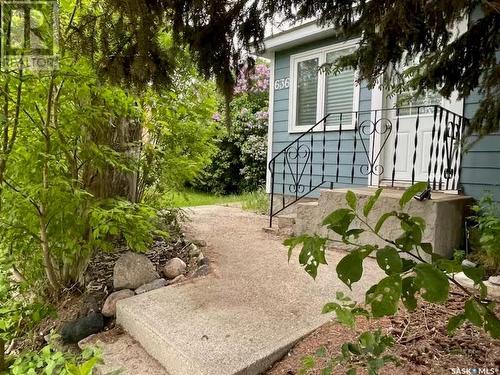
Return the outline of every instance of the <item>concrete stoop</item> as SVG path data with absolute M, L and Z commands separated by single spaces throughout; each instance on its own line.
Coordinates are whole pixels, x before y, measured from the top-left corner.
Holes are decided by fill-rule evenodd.
M 472 198 L 465 196 L 433 192 L 431 200 L 421 201 L 413 200 L 409 202 L 405 210 L 413 216 L 418 216 L 424 219 L 426 223 L 423 242 L 430 242 L 437 254 L 447 257 L 451 257 L 454 251 L 463 243 L 464 235 L 464 227 L 465 207 L 472 202 Z M 327 235 L 331 238 L 341 239 L 335 233 L 329 232 L 321 223 L 326 216 L 335 210 L 347 206 L 345 197 L 348 189 L 339 188 L 321 190 L 319 199 L 315 202 L 297 203 L 295 224 L 293 231 L 296 235 L 316 233 L 322 235 Z M 368 223 L 373 227 L 384 212 L 399 211 L 399 202 L 404 190 L 386 188 L 382 193 L 368 217 Z M 391 217 L 385 223 L 380 233 L 383 238 L 396 239 L 402 232 L 399 221 Z M 354 192 L 358 198 L 358 206 L 361 211 L 366 202 L 375 192 L 376 188 L 349 189 Z M 373 233 L 365 232 L 360 236 L 359 243 L 374 244 L 381 246 L 388 245 Z M 363 228 L 363 224 L 354 222 L 354 226 Z

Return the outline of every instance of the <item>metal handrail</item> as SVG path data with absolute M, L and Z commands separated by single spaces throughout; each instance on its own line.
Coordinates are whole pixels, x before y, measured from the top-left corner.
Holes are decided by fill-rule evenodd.
M 367 164 L 360 166 L 360 172 L 371 179 L 374 175 L 381 175 L 385 169 L 380 163 L 381 151 L 387 143 L 391 133 L 395 131 L 391 185 L 394 186 L 396 170 L 395 166 L 398 146 L 400 119 L 410 119 L 414 117 L 416 128 L 412 159 L 412 176 L 411 183 L 415 182 L 416 176 L 415 165 L 417 157 L 418 133 L 421 117 L 431 115 L 433 123 L 428 170 L 428 185 L 435 190 L 454 190 L 458 188 L 461 153 L 461 142 L 468 119 L 439 105 L 423 105 L 421 106 L 406 106 L 373 110 L 352 111 L 329 113 L 286 146 L 270 159 L 268 166 L 271 178 L 270 227 L 273 217 L 326 183 L 330 183 L 330 188 L 339 181 L 340 154 L 342 150 L 342 132 L 346 130 L 342 120 L 349 117 L 354 124 L 354 130 L 351 122 L 349 131 L 353 137 L 354 143 L 351 171 L 351 184 L 355 181 L 356 151 L 363 153 L 367 160 Z M 327 119 L 334 117 L 339 120 L 337 126 L 338 140 L 334 150 L 326 148 Z M 282 159 L 282 205 L 276 211 L 274 201 L 277 162 Z M 336 172 L 332 179 L 326 178 L 325 169 L 325 154 L 337 152 Z M 320 152 L 321 182 L 313 184 L 313 156 Z M 375 136 L 367 142 L 367 138 L 374 134 L 383 139 L 377 153 L 375 153 Z M 320 150 L 315 150 L 314 135 L 320 133 Z M 292 179 L 289 188 L 291 195 L 285 193 L 287 175 Z M 417 114 L 401 115 L 405 110 L 417 110 Z M 309 173 L 309 185 L 302 183 L 302 178 Z M 359 117 L 370 114 L 370 119 L 361 121 Z M 395 114 L 394 118 L 383 116 L 391 111 Z M 286 203 L 285 195 L 292 199 Z M 360 149 L 356 150 L 358 142 Z

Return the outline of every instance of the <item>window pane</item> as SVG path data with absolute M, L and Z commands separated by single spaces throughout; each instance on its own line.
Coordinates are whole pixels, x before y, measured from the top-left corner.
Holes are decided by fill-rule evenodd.
M 336 72 L 332 69 L 326 76 L 325 83 L 325 115 L 330 114 L 326 125 L 333 126 L 339 126 L 341 119 L 342 121 L 342 125 L 351 125 L 353 116 L 354 77 L 354 71 L 351 69 L 346 69 Z M 334 63 L 336 59 L 341 56 L 352 52 L 351 48 L 344 50 L 327 53 L 326 58 L 326 63 Z
M 296 126 L 311 126 L 316 123 L 317 101 L 318 75 L 318 58 L 302 61 L 298 63 L 297 72 L 297 107 Z

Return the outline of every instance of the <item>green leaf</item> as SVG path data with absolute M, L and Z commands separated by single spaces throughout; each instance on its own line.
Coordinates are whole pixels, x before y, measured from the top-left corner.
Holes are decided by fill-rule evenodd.
M 374 204 L 376 203 L 379 198 L 379 197 L 383 190 L 384 189 L 380 188 L 373 194 L 375 195 L 370 196 L 370 197 L 365 204 L 363 208 L 363 213 L 365 217 L 367 217 L 373 208 Z
M 385 247 L 377 251 L 376 256 L 377 262 L 380 268 L 388 275 L 394 274 L 398 274 L 402 272 L 402 261 L 400 256 L 398 252 L 395 248 L 388 246 Z
M 354 212 L 350 209 L 343 208 L 336 210 L 329 215 L 323 220 L 322 225 L 327 226 L 327 228 L 343 236 L 344 236 L 353 220 L 354 220 L 355 216 Z
M 402 295 L 401 299 L 406 308 L 410 311 L 414 311 L 417 306 L 417 300 L 415 296 L 418 290 L 415 284 L 415 277 L 407 277 L 402 280 Z
M 456 315 L 451 318 L 447 324 L 447 330 L 448 334 L 452 335 L 463 323 L 466 319 L 465 314 L 463 313 L 459 313 L 461 314 Z
M 352 236 L 356 239 L 358 238 L 360 234 L 361 234 L 366 231 L 365 230 L 356 228 L 354 228 L 349 230 L 345 233 L 344 237 L 347 238 Z
M 393 212 L 384 213 L 379 219 L 374 227 L 375 233 L 379 233 L 381 228 L 385 222 L 389 217 L 395 217 L 397 216 L 397 212 L 393 211 Z
M 480 266 L 478 267 L 472 267 L 462 266 L 462 270 L 466 276 L 470 279 L 474 281 L 474 284 L 480 284 L 482 281 L 485 275 L 484 268 Z
M 420 291 L 422 296 L 426 301 L 436 303 L 444 302 L 448 299 L 449 285 L 449 281 L 445 274 L 434 266 L 429 264 L 421 263 L 415 266 L 414 268 L 416 275 L 416 285 Z
M 314 368 L 315 364 L 315 360 L 314 357 L 310 355 L 303 358 L 302 359 L 302 367 L 299 372 L 299 374 L 306 374 L 310 369 Z
M 407 189 L 403 194 L 399 202 L 400 208 L 402 208 L 417 194 L 423 191 L 428 188 L 428 183 L 426 182 L 418 182 L 412 186 Z
M 363 268 L 362 261 L 363 263 L 363 258 L 359 251 L 360 250 L 354 250 L 342 258 L 337 265 L 336 270 L 338 277 L 342 281 L 351 289 L 351 285 L 361 279 Z
M 325 247 L 327 239 L 316 235 L 311 236 L 309 235 L 302 235 L 302 236 L 290 238 L 284 241 L 285 246 L 289 246 L 288 254 L 288 258 L 290 261 L 293 249 L 300 244 L 302 244 L 302 248 L 299 255 L 299 263 L 304 266 L 305 271 L 312 277 L 316 278 L 317 274 L 317 270 L 320 264 L 327 264 L 325 253 Z
M 361 349 L 359 345 L 357 344 L 351 343 L 347 343 L 347 347 L 348 349 L 352 354 L 359 355 L 361 354 Z
M 360 335 L 358 339 L 362 346 L 366 348 L 371 352 L 373 351 L 373 347 L 375 346 L 376 342 L 373 332 L 369 331 L 365 331 Z
M 357 372 L 356 368 L 349 368 L 346 373 L 346 375 L 356 375 L 357 373 Z
M 373 358 L 375 359 L 370 359 L 368 362 L 368 374 L 371 375 L 377 375 L 380 368 L 384 366 L 384 360 L 381 358 Z
M 329 313 L 334 312 L 341 308 L 341 307 L 338 303 L 332 302 L 325 304 L 322 309 L 322 314 L 326 314 Z
M 421 243 L 420 246 L 424 252 L 430 255 L 433 253 L 433 248 L 431 243 Z
M 288 251 L 288 262 L 290 261 L 294 248 L 300 244 L 303 244 L 308 236 L 310 235 L 304 234 L 306 235 L 296 236 L 298 237 L 293 236 L 286 239 L 283 242 L 284 245 L 289 248 Z
M 348 327 L 353 328 L 354 328 L 355 324 L 355 321 L 354 316 L 351 311 L 347 308 L 341 308 L 336 311 L 336 319 L 342 324 Z
M 402 266 L 403 264 L 402 272 L 406 272 L 412 269 L 416 264 L 416 262 L 410 259 L 402 258 Z
M 332 375 L 332 373 L 333 369 L 331 365 L 328 365 L 328 366 L 322 369 L 321 374 L 322 375 Z
M 475 299 L 472 298 L 465 302 L 464 310 L 466 318 L 473 324 L 478 327 L 482 327 L 483 325 L 483 316 L 485 313 L 485 308 L 478 303 Z
M 349 190 L 346 195 L 346 200 L 350 208 L 351 208 L 354 210 L 356 210 L 357 204 L 357 198 L 355 194 L 353 192 Z
M 484 329 L 489 333 L 491 337 L 495 339 L 499 339 L 500 337 L 500 321 L 493 313 L 488 310 L 487 310 L 484 316 L 485 323 L 484 325 Z
M 370 305 L 373 316 L 378 317 L 393 315 L 397 312 L 398 304 L 402 290 L 402 281 L 400 275 L 392 275 L 381 280 L 374 288 L 372 287 L 367 293 L 366 303 Z
M 326 347 L 322 346 L 316 350 L 315 355 L 318 357 L 325 357 L 327 353 Z
M 343 293 L 342 291 L 337 291 L 336 294 L 336 299 L 340 301 L 351 301 L 351 298 Z
M 437 267 L 441 270 L 447 273 L 456 273 L 461 271 L 462 267 L 461 263 L 455 260 L 443 259 L 437 259 L 435 263 L 436 267 Z

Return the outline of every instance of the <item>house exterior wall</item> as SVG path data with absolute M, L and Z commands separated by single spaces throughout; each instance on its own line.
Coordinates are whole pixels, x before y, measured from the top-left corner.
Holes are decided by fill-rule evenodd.
M 474 144 L 463 157 L 460 181 L 464 189 L 464 193 L 478 199 L 486 193 L 492 194 L 493 199 L 500 204 L 500 132 L 485 136 Z M 481 95 L 476 91 L 464 99 L 464 116 L 470 119 L 474 116 L 479 107 L 479 103 L 481 100 Z M 482 16 L 479 8 L 471 14 L 470 22 L 473 22 Z M 500 51 L 496 52 L 497 63 L 500 63 Z M 476 141 L 476 138 L 471 137 L 471 141 Z
M 360 166 L 367 159 L 358 134 L 355 145 L 353 130 L 343 130 L 341 136 L 341 150 L 337 153 L 337 148 L 340 134 L 338 130 L 329 130 L 324 133 L 326 146 L 325 161 L 325 180 L 333 182 L 335 187 L 358 186 L 366 186 L 369 180 L 360 171 Z M 303 133 L 289 133 L 290 88 L 275 89 L 273 95 L 272 132 L 272 151 L 269 156 L 273 157 Z M 274 60 L 274 81 L 289 78 L 291 73 L 290 57 L 295 54 L 331 45 L 343 41 L 332 38 L 328 38 L 323 40 L 276 52 Z M 315 132 L 313 136 L 313 157 L 312 185 L 314 186 L 320 183 L 322 178 L 323 157 L 321 153 L 323 138 L 322 132 Z M 283 167 L 288 172 L 289 167 L 280 162 L 276 164 L 275 183 L 275 194 L 293 195 L 290 189 L 291 181 L 290 173 L 285 173 L 285 183 L 283 187 Z M 371 110 L 371 92 L 363 82 L 360 87 L 359 102 L 359 111 Z M 309 168 L 305 173 L 303 182 L 309 185 Z M 353 161 L 353 153 L 356 154 L 354 169 L 354 179 L 351 180 Z M 304 139 L 304 144 L 310 145 L 311 138 L 308 134 Z M 369 113 L 360 116 L 360 121 L 369 118 Z M 309 195 L 317 197 L 318 190 Z M 338 166 L 338 180 L 337 177 L 337 157 L 340 162 Z M 328 183 L 323 187 L 329 187 Z
M 478 199 L 486 193 L 490 193 L 496 202 L 500 202 L 500 132 L 486 136 L 474 144 L 472 148 L 463 156 L 460 179 L 465 194 Z M 368 178 L 360 172 L 360 166 L 366 162 L 367 158 L 358 133 L 355 146 L 354 130 L 342 130 L 340 152 L 336 152 L 340 134 L 338 130 L 325 131 L 325 180 L 333 183 L 333 187 L 365 186 L 369 184 Z M 272 96 L 272 133 L 269 145 L 271 149 L 269 157 L 273 157 L 303 133 L 289 133 L 290 88 L 275 89 Z M 322 40 L 275 52 L 273 64 L 273 85 L 276 80 L 289 78 L 291 73 L 290 57 L 295 54 L 341 42 L 339 39 L 328 38 Z M 291 189 L 292 179 L 289 172 L 290 167 L 280 162 L 276 166 L 274 190 L 275 194 L 295 195 Z M 313 160 L 312 180 L 311 185 L 315 186 L 321 182 L 322 176 L 322 156 L 317 151 L 322 149 L 322 135 L 316 132 L 313 137 L 314 152 L 312 156 Z M 479 93 L 475 92 L 464 99 L 464 116 L 472 119 L 479 106 L 481 98 Z M 372 92 L 366 85 L 362 82 L 359 97 L 359 111 L 364 111 L 372 109 Z M 309 168 L 304 172 L 303 181 L 306 185 L 310 185 Z M 356 153 L 354 167 L 354 179 L 351 180 L 354 153 Z M 304 144 L 310 145 L 310 139 L 309 135 L 304 138 Z M 317 197 L 319 193 L 317 189 L 308 196 Z M 367 114 L 362 116 L 359 121 L 369 118 Z M 500 50 L 496 57 L 500 62 Z M 365 138 L 364 142 L 368 146 L 369 140 Z M 322 186 L 327 188 L 331 185 L 327 183 Z M 377 109 L 381 106 L 374 105 L 373 109 Z M 298 171 L 302 167 L 299 162 Z M 472 15 L 472 20 L 478 15 Z M 340 162 L 337 167 L 337 158 Z

